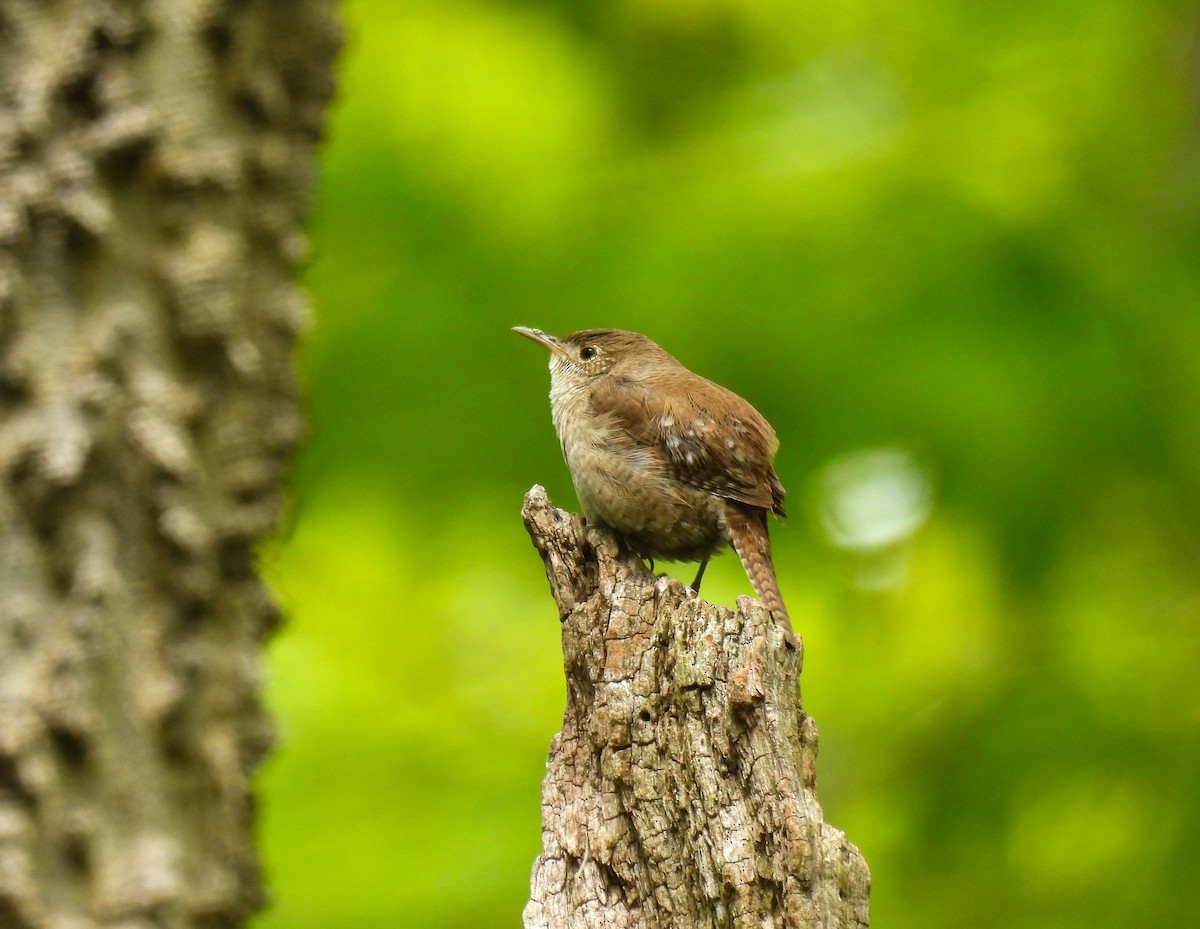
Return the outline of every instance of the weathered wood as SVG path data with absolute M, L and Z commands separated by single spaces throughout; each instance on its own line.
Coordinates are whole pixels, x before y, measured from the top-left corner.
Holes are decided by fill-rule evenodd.
M 303 229 L 339 34 L 333 0 L 64 0 L 54 3 L 0 2 L 0 926 L 4 929 L 234 929 L 264 898 L 252 833 L 252 775 L 273 737 L 259 701 L 261 644 L 279 614 L 255 572 L 254 547 L 277 524 L 288 456 L 305 429 L 293 371 L 293 347 L 307 316 L 307 300 L 292 278 L 307 249 Z
M 680 929 L 792 927 L 843 929 L 868 926 L 869 873 L 864 859 L 842 833 L 825 822 L 815 793 L 816 725 L 801 707 L 798 682 L 801 652 L 785 647 L 782 632 L 759 602 L 741 596 L 736 611 L 703 602 L 677 580 L 652 576 L 638 558 L 621 552 L 615 536 L 551 506 L 542 487 L 534 487 L 525 498 L 523 519 L 544 562 L 561 620 L 568 699 L 561 732 L 554 738 L 543 788 L 543 848 L 533 868 L 532 895 L 523 915 L 526 929 Z

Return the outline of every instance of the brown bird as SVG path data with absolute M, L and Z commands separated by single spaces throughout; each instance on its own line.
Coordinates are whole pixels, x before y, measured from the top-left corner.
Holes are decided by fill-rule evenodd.
M 742 397 L 692 372 L 647 337 L 618 329 L 581 330 L 559 338 L 527 327 L 513 329 L 550 350 L 552 417 L 580 504 L 588 521 L 613 528 L 639 556 L 654 558 L 701 563 L 693 587 L 697 592 L 709 559 L 730 543 L 736 551 L 756 592 L 783 630 L 789 646 L 797 644 L 773 567 L 767 525 L 768 511 L 783 518 L 785 493 L 772 464 L 779 442 L 770 424 Z

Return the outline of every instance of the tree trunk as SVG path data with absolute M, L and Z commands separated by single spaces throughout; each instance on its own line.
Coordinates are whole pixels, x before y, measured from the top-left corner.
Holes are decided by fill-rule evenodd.
M 526 929 L 656 929 L 815 927 L 843 929 L 868 926 L 869 869 L 857 849 L 824 820 L 815 793 L 816 726 L 800 705 L 798 686 L 800 654 L 788 648 L 764 607 L 743 596 L 736 612 L 701 601 L 677 580 L 653 577 L 636 557 L 621 552 L 615 537 L 551 506 L 542 488 L 536 487 L 526 496 L 523 518 L 543 561 L 560 614 L 568 696 L 562 731 L 554 738 L 543 788 L 543 849 L 533 869 L 532 897 L 523 914 Z
M 288 454 L 304 430 L 290 358 L 307 303 L 290 278 L 307 245 L 298 225 L 305 211 L 338 39 L 333 0 L 61 0 L 1 0 L 0 5 L 0 926 L 10 929 L 237 927 L 263 900 L 252 830 L 251 774 L 272 740 L 259 702 L 260 646 L 278 613 L 254 572 L 254 544 L 277 523 Z

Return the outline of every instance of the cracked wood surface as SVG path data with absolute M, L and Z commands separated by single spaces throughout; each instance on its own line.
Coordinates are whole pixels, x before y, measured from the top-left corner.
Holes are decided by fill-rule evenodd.
M 864 859 L 843 833 L 826 823 L 816 797 L 817 728 L 801 707 L 798 678 L 801 652 L 788 649 L 763 605 L 741 596 L 736 611 L 704 602 L 676 579 L 652 576 L 637 557 L 621 552 L 615 536 L 553 506 L 537 485 L 526 496 L 522 517 L 539 552 L 561 617 L 567 701 L 561 732 L 553 738 L 542 797 L 543 845 L 533 869 L 531 898 L 523 913 L 526 929 L 659 929 L 810 927 L 845 929 L 868 926 L 869 873 Z

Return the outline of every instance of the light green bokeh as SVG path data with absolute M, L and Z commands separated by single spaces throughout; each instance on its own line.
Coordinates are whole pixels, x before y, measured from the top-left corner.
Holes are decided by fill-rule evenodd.
M 548 418 L 546 358 L 507 331 L 517 323 L 555 331 L 609 324 L 646 331 L 690 366 L 747 396 L 777 425 L 791 520 L 773 531 L 784 593 L 805 639 L 804 700 L 821 728 L 820 795 L 829 818 L 861 846 L 873 870 L 873 923 L 895 929 L 1180 926 L 1200 921 L 1189 887 L 1200 870 L 1200 593 L 1195 556 L 1200 517 L 1200 206 L 1194 24 L 1178 3 L 1117 0 L 985 5 L 946 0 L 843 2 L 810 10 L 770 0 L 623 0 L 614 4 L 353 0 L 344 7 L 350 30 L 313 225 L 316 326 L 303 353 L 314 435 L 296 470 L 292 528 L 263 554 L 265 567 L 291 618 L 271 648 L 269 697 L 282 737 L 260 780 L 262 847 L 274 903 L 257 929 L 516 926 L 539 844 L 539 780 L 563 703 L 557 616 L 518 515 L 522 493 L 537 481 L 564 507 L 575 504 Z M 912 537 L 876 553 L 835 550 L 821 531 L 822 469 L 861 449 L 907 449 L 931 480 L 932 513 Z M 735 558 L 711 567 L 704 594 L 726 604 L 749 589 Z

